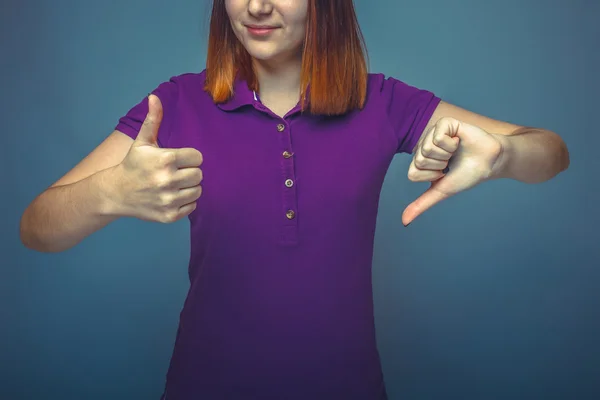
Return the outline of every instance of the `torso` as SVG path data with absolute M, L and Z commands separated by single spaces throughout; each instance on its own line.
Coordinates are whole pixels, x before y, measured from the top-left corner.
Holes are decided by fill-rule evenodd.
M 236 98 L 218 107 L 202 90 L 203 74 L 188 74 L 180 77 L 177 107 L 169 111 L 173 113 L 167 147 L 193 147 L 203 153 L 203 194 L 190 218 L 191 228 L 190 288 L 182 313 L 174 352 L 167 378 L 166 399 L 218 398 L 223 399 L 342 399 L 379 400 L 385 398 L 385 388 L 376 344 L 372 301 L 371 266 L 379 196 L 386 172 L 398 148 L 398 139 L 388 119 L 387 108 L 372 94 L 367 107 L 338 118 L 300 114 L 298 107 L 287 113 L 285 104 L 275 112 L 255 100 L 248 89 L 237 87 Z

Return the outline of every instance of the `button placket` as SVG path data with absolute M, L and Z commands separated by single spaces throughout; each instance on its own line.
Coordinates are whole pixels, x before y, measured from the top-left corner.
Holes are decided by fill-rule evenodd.
M 282 227 L 281 236 L 283 243 L 289 245 L 297 243 L 298 237 L 297 226 L 298 222 L 297 189 L 295 173 L 293 151 L 291 137 L 291 126 L 283 121 L 274 126 L 280 137 L 280 142 L 282 151 L 280 161 L 282 173 Z

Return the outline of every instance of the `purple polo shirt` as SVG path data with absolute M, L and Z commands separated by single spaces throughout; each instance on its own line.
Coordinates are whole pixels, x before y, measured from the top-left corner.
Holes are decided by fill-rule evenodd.
M 387 398 L 374 329 L 371 270 L 378 201 L 386 173 L 395 153 L 411 153 L 440 99 L 432 93 L 379 74 L 369 74 L 367 102 L 363 110 L 336 117 L 302 114 L 297 106 L 282 119 L 266 109 L 242 80 L 236 82 L 234 98 L 217 106 L 203 90 L 205 72 L 176 75 L 153 91 L 162 101 L 164 113 L 158 141 L 162 148 L 192 147 L 203 153 L 203 193 L 189 219 L 191 232 L 190 287 L 181 315 L 164 395 L 167 400 L 217 399 L 304 400 L 378 400 Z M 146 97 L 120 120 L 115 129 L 135 138 L 148 110 Z

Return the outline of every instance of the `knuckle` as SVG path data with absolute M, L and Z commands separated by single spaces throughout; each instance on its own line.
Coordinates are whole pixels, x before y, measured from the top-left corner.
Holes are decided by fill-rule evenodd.
M 176 161 L 176 153 L 173 151 L 169 150 L 165 150 L 160 156 L 160 160 L 159 161 L 161 165 L 166 166 L 174 164 Z
M 195 207 L 192 205 L 191 205 L 185 209 L 186 210 L 181 213 L 181 218 L 191 215 L 195 210 Z
M 154 117 L 150 115 L 146 115 L 146 116 L 142 124 L 144 127 L 148 128 L 152 127 L 155 123 Z
M 426 156 L 431 155 L 433 151 L 433 144 L 428 142 L 424 144 L 421 150 L 421 153 Z
M 419 153 L 415 155 L 414 162 L 415 166 L 420 167 L 422 167 L 425 161 L 425 157 L 420 153 Z
M 454 118 L 446 116 L 445 116 L 441 118 L 440 118 L 438 122 L 438 123 L 443 124 L 448 124 L 454 122 L 455 120 Z
M 176 221 L 177 221 L 178 217 L 179 217 L 177 212 L 172 210 L 170 210 L 165 212 L 161 214 L 160 222 L 165 223 L 172 223 Z
M 409 180 L 414 182 L 417 181 L 418 181 L 418 175 L 419 175 L 417 170 L 413 168 L 409 168 L 408 173 L 407 175 Z
M 160 189 L 164 190 L 170 188 L 171 184 L 171 180 L 167 174 L 161 174 L 155 178 L 155 185 Z
M 168 193 L 161 193 L 159 196 L 159 206 L 165 208 L 163 207 L 168 207 L 173 203 L 174 197 L 172 194 Z
M 181 215 L 182 218 L 191 214 L 196 210 L 197 206 L 197 204 L 195 203 L 191 203 L 190 205 L 186 207 L 185 212 L 184 211 Z

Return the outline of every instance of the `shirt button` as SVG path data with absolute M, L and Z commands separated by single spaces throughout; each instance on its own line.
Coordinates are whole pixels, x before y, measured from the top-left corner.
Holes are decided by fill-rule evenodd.
M 283 124 L 279 124 L 277 125 L 277 129 L 279 132 L 283 132 L 285 129 L 285 125 Z
M 283 152 L 283 157 L 287 159 L 291 158 L 292 156 L 292 154 L 290 152 L 286 151 Z
M 285 186 L 289 188 L 291 188 L 292 187 L 294 183 L 293 180 L 289 179 L 288 178 L 285 182 Z
M 295 212 L 292 210 L 288 210 L 286 213 L 286 217 L 290 220 L 294 219 L 295 217 Z

